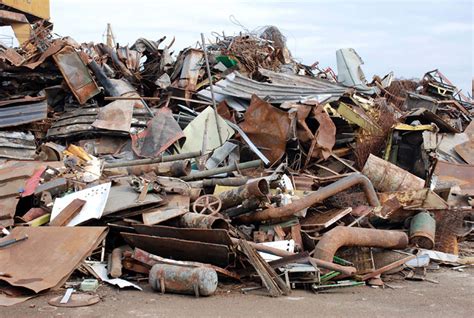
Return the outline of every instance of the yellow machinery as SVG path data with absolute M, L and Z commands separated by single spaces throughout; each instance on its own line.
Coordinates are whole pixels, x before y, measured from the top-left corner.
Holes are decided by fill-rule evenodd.
M 32 27 L 31 25 L 42 20 L 48 22 L 50 18 L 50 5 L 49 0 L 0 0 L 0 26 L 11 26 L 20 45 L 29 40 L 32 35 Z

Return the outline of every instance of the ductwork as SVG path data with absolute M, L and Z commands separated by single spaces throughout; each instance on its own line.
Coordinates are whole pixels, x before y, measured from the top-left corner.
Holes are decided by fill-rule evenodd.
M 405 233 L 400 231 L 382 230 L 362 228 L 357 228 L 341 226 L 338 226 L 324 234 L 322 238 L 316 246 L 314 256 L 315 258 L 329 262 L 332 262 L 335 254 L 338 249 L 343 246 L 351 246 L 374 247 L 393 249 L 398 249 L 405 248 L 408 244 L 408 237 Z
M 361 174 L 356 174 L 346 177 L 327 186 L 319 189 L 315 192 L 309 195 L 297 200 L 290 204 L 279 207 L 271 208 L 255 213 L 237 218 L 237 221 L 243 223 L 248 223 L 289 217 L 304 209 L 309 207 L 355 185 L 359 184 L 362 186 L 366 196 L 370 205 L 375 207 L 380 205 L 377 195 L 369 179 Z

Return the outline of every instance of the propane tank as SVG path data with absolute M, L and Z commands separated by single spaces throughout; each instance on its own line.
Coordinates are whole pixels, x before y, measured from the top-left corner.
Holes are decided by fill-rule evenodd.
M 197 297 L 202 296 L 210 296 L 217 290 L 218 278 L 216 271 L 212 268 L 183 266 L 164 264 L 156 264 L 151 269 L 149 273 L 149 283 L 155 291 L 159 291 L 163 293 L 167 292 L 183 294 L 193 294 Z

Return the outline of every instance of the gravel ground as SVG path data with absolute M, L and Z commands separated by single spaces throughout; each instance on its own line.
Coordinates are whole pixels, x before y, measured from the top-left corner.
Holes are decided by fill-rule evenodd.
M 316 294 L 308 291 L 294 290 L 290 296 L 274 298 L 256 294 L 242 294 L 237 291 L 229 291 L 224 287 L 219 289 L 218 294 L 211 297 L 203 298 L 168 294 L 164 295 L 153 292 L 145 283 L 143 292 L 132 290 L 120 290 L 107 286 L 101 286 L 98 291 L 103 301 L 93 306 L 77 308 L 59 308 L 48 305 L 47 300 L 64 292 L 51 292 L 15 306 L 0 309 L 0 317 L 51 317 L 55 316 L 76 317 L 274 317 L 312 317 L 325 315 L 355 317 L 472 317 L 474 309 L 474 268 L 468 268 L 461 272 L 444 268 L 437 271 L 429 272 L 428 277 L 439 282 L 439 284 L 397 280 L 389 283 L 392 288 L 357 287 L 333 290 Z

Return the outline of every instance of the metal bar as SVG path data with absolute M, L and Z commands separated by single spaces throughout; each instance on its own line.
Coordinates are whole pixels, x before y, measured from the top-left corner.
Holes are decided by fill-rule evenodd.
M 220 145 L 224 144 L 223 143 L 219 122 L 219 117 L 217 112 L 217 108 L 213 87 L 212 78 L 207 51 L 204 35 L 205 34 L 201 33 L 202 47 L 204 54 L 206 65 L 207 75 L 208 75 L 210 91 L 211 91 L 212 105 L 214 110 L 219 139 Z
M 108 168 L 127 167 L 141 165 L 152 164 L 157 163 L 174 161 L 193 158 L 201 156 L 202 153 L 199 151 L 194 152 L 184 153 L 179 154 L 166 156 L 162 156 L 158 158 L 142 159 L 130 161 L 107 163 L 104 164 L 104 168 Z
M 188 176 L 181 178 L 184 181 L 189 181 L 199 179 L 201 179 L 219 174 L 231 172 L 237 170 L 243 170 L 247 169 L 256 168 L 262 164 L 262 160 L 256 160 L 233 165 L 203 171 L 192 173 Z

